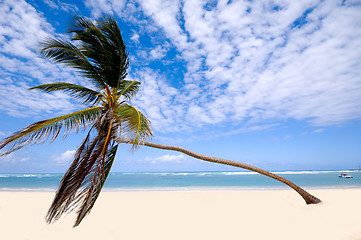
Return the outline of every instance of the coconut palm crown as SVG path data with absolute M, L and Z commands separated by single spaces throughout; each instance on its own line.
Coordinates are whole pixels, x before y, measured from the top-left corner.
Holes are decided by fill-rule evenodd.
M 128 54 L 116 21 L 111 17 L 103 17 L 95 24 L 89 20 L 81 17 L 75 16 L 67 33 L 72 35 L 71 41 L 52 38 L 43 42 L 41 55 L 58 63 L 62 63 L 75 69 L 90 82 L 91 88 L 65 82 L 45 84 L 30 88 L 40 90 L 47 93 L 58 91 L 64 92 L 84 103 L 88 108 L 65 115 L 37 122 L 13 134 L 0 143 L 1 155 L 8 154 L 29 144 L 40 143 L 48 139 L 54 141 L 62 130 L 64 136 L 82 129 L 89 129 L 88 133 L 76 152 L 72 163 L 62 179 L 53 202 L 47 214 L 47 222 L 52 222 L 65 213 L 77 208 L 77 218 L 74 226 L 77 226 L 90 211 L 99 195 L 113 163 L 117 150 L 116 138 L 131 139 L 133 149 L 137 147 L 139 141 L 144 141 L 153 135 L 149 120 L 138 110 L 129 104 L 130 99 L 139 91 L 140 82 L 125 80 L 129 63 Z

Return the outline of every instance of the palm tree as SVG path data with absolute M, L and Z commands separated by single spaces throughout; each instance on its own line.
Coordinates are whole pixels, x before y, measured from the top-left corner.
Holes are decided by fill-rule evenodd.
M 75 16 L 74 20 L 67 33 L 72 35 L 71 41 L 51 38 L 43 42 L 42 56 L 75 69 L 90 82 L 88 87 L 65 82 L 45 84 L 30 88 L 31 90 L 36 89 L 46 92 L 62 91 L 81 101 L 88 108 L 65 115 L 37 122 L 30 125 L 4 139 L 0 144 L 0 150 L 4 149 L 0 156 L 7 154 L 31 144 L 41 143 L 50 138 L 50 141 L 54 141 L 62 130 L 64 136 L 82 129 L 88 129 L 88 133 L 78 149 L 70 166 L 61 181 L 52 204 L 47 214 L 47 222 L 50 223 L 60 218 L 62 214 L 77 209 L 77 217 L 74 227 L 78 225 L 90 211 L 99 195 L 109 173 L 115 157 L 119 143 L 131 144 L 133 149 L 137 149 L 141 145 L 161 149 L 178 151 L 202 160 L 234 166 L 257 172 L 287 184 L 301 194 L 307 204 L 320 202 L 320 200 L 284 178 L 258 168 L 241 163 L 197 154 L 183 148 L 147 142 L 147 139 L 153 136 L 149 120 L 137 109 L 129 104 L 131 99 L 139 90 L 140 82 L 125 80 L 129 64 L 128 55 L 118 25 L 112 17 L 103 17 L 95 24 L 83 17 Z

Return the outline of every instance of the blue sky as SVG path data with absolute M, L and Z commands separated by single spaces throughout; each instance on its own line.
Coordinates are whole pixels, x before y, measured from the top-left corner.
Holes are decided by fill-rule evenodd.
M 130 66 L 128 79 L 142 81 L 142 88 L 133 102 L 151 121 L 155 136 L 151 141 L 161 143 L 181 146 L 202 154 L 243 162 L 270 170 L 339 169 L 358 168 L 361 164 L 361 44 L 361 1 L 293 1 L 289 0 L 269 1 L 130 0 L 91 0 L 77 1 L 43 0 L 3 0 L 0 5 L 0 135 L 1 139 L 34 122 L 80 109 L 81 105 L 62 93 L 44 94 L 26 89 L 39 84 L 64 81 L 82 84 L 86 81 L 69 69 L 39 57 L 39 42 L 49 37 L 69 38 L 65 33 L 73 14 L 78 14 L 95 20 L 104 14 L 113 15 L 117 20 L 130 55 Z M 85 134 L 80 133 L 64 139 L 60 138 L 51 144 L 47 143 L 30 147 L 0 158 L 0 172 L 7 173 L 32 172 L 64 172 L 69 165 L 72 156 Z M 175 152 L 169 152 L 142 147 L 135 153 L 129 152 L 129 146 L 121 146 L 112 171 L 129 172 L 191 171 L 230 171 L 238 169 L 199 161 Z

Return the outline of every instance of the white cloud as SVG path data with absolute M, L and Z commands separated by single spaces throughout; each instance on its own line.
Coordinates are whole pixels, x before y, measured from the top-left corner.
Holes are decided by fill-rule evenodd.
M 325 131 L 325 129 L 321 128 L 315 130 L 311 133 L 321 133 Z
M 29 157 L 25 157 L 18 155 L 20 154 L 14 153 L 10 153 L 10 154 L 3 156 L 0 157 L 0 163 L 20 163 L 25 162 L 30 160 L 30 158 Z M 1 152 L 0 150 L 0 154 L 1 156 Z
M 258 125 L 251 126 L 238 128 L 228 132 L 223 133 L 222 135 L 231 135 L 239 133 L 244 133 L 258 131 L 270 130 L 275 128 L 280 125 L 275 123 L 274 124 Z
M 152 122 L 152 128 L 161 132 L 171 132 L 184 130 L 187 124 L 181 123 L 182 119 L 176 119 L 185 112 L 184 105 L 180 103 L 181 100 L 176 98 L 180 95 L 178 90 L 168 85 L 164 77 L 149 69 L 146 68 L 131 75 L 131 77 L 135 80 L 141 81 L 142 83 L 140 91 L 133 101 L 135 105 L 141 109 L 144 113 Z
M 50 0 L 43 0 L 44 4 L 45 3 L 50 7 L 54 9 L 58 9 L 59 7 L 54 1 Z
M 162 0 L 155 1 L 151 0 L 140 0 L 139 3 L 142 7 L 146 15 L 150 16 L 153 21 L 154 21 L 156 25 L 160 26 L 165 33 L 171 40 L 176 47 L 180 50 L 184 50 L 188 45 L 187 41 L 187 37 L 179 24 L 180 10 L 181 3 L 177 0 L 172 1 Z
M 158 45 L 158 46 L 152 49 L 149 54 L 152 61 L 153 60 L 161 59 L 166 56 L 167 49 L 163 47 Z
M 166 55 L 168 50 L 168 46 L 165 44 L 162 46 L 159 45 L 153 48 L 147 48 L 136 50 L 136 56 L 134 56 L 134 55 L 130 57 L 132 62 L 138 62 L 142 64 L 144 66 L 145 63 L 149 63 L 155 60 L 163 60 Z M 132 36 L 131 40 L 133 38 Z
M 64 94 L 43 94 L 36 91 L 27 91 L 28 88 L 42 83 L 66 81 L 71 82 L 78 83 L 82 81 L 69 69 L 64 68 L 39 57 L 39 43 L 48 37 L 55 35 L 53 28 L 38 11 L 34 7 L 22 0 L 11 1 L 7 0 L 0 5 L 0 13 L 2 17 L 0 21 L 0 54 L 0 99 L 0 110 L 12 116 L 39 116 L 50 114 L 56 111 L 58 115 L 70 112 L 78 107 Z
M 93 17 L 99 17 L 102 13 L 117 14 L 124 21 L 135 23 L 142 28 L 142 35 L 149 33 L 152 37 L 153 49 L 139 47 L 137 58 L 144 58 L 148 61 L 164 59 L 169 48 L 175 47 L 178 51 L 175 58 L 180 58 L 185 64 L 186 70 L 176 89 L 167 77 L 152 69 L 132 70 L 131 75 L 133 79 L 142 81 L 142 88 L 134 103 L 151 119 L 154 130 L 166 132 L 190 130 L 207 125 L 227 123 L 239 124 L 244 122 L 248 126 L 267 126 L 269 122 L 275 122 L 290 119 L 305 120 L 317 126 L 324 126 L 341 123 L 361 118 L 361 25 L 361 5 L 349 2 L 321 1 L 308 0 L 304 1 L 219 1 L 212 3 L 194 0 L 175 1 L 155 0 L 122 1 L 110 0 L 87 0 L 86 5 L 91 9 Z M 29 85 L 29 81 L 33 78 L 43 82 L 65 79 L 76 82 L 81 81 L 68 71 L 35 57 L 37 52 L 36 45 L 40 38 L 53 34 L 53 29 L 33 7 L 23 1 L 4 1 L 0 8 L 0 13 L 5 18 L 0 19 L 0 74 L 5 75 L 8 82 L 1 82 L 0 98 L 12 100 L 0 106 L 3 111 L 8 103 L 16 110 L 18 106 L 22 111 L 6 110 L 8 114 L 17 115 L 24 113 L 26 107 L 35 107 L 37 113 L 43 111 L 50 112 L 60 105 L 69 111 L 76 107 L 64 96 L 60 95 L 61 103 L 55 102 L 55 96 L 47 96 L 43 98 L 51 105 L 33 105 L 35 96 L 19 89 Z M 131 39 L 138 44 L 139 36 L 135 31 Z M 242 132 L 245 128 L 233 130 L 233 133 Z M 28 106 L 25 99 L 30 99 Z M 19 82 L 12 81 L 16 78 Z
M 181 128 L 228 122 L 238 123 L 247 122 L 254 123 L 292 119 L 305 120 L 317 126 L 326 126 L 361 118 L 361 60 L 361 28 L 359 24 L 361 20 L 361 6 L 347 1 L 343 4 L 335 1 L 241 1 L 219 1 L 214 3 L 198 0 L 171 1 L 157 0 L 138 0 L 141 10 L 148 17 L 147 21 L 149 34 L 157 33 L 164 34 L 162 41 L 175 46 L 186 63 L 187 70 L 185 73 L 182 86 L 175 90 L 177 96 L 166 95 L 167 104 L 158 103 L 146 107 L 155 126 L 167 126 L 172 123 Z M 142 93 L 155 91 L 150 88 L 156 85 L 159 93 L 171 87 L 165 76 L 159 76 L 153 71 L 153 84 L 144 83 Z M 149 58 L 146 53 L 139 51 L 139 56 Z M 166 111 L 173 113 L 167 116 Z M 120 15 L 124 19 L 124 11 Z M 140 19 L 141 24 L 146 20 Z
M 58 156 L 54 158 L 55 162 L 56 162 L 60 164 L 66 164 L 70 162 L 73 158 L 76 151 L 77 150 L 68 150 Z
M 26 117 L 30 115 L 34 116 L 39 115 L 50 114 L 56 111 L 58 115 L 63 114 L 70 112 L 75 109 L 75 106 L 69 101 L 69 97 L 63 94 L 43 94 L 36 91 L 29 91 L 28 89 L 30 86 L 24 81 L 22 81 L 19 77 L 16 82 L 14 78 L 7 77 L 9 78 L 5 78 L 6 83 L 1 84 L 0 93 L 0 97 L 3 99 L 0 103 L 0 110 L 12 116 L 21 117 Z
M 144 160 L 145 162 L 149 162 L 153 164 L 164 163 L 180 163 L 184 162 L 187 158 L 182 154 L 176 155 L 167 155 L 169 154 L 158 157 L 146 157 Z
M 137 43 L 139 43 L 139 38 L 140 38 L 139 34 L 134 31 L 133 30 L 133 34 L 131 38 L 130 39 Z
M 43 0 L 48 6 L 54 9 L 61 10 L 68 12 L 75 12 L 79 11 L 79 10 L 76 5 L 62 2 L 58 1 L 60 0 L 55 1 L 51 0 Z
M 11 0 L 5 0 L 0 6 L 0 14 L 3 18 L 0 18 L 0 37 L 0 52 L 8 54 L 12 56 L 28 58 L 37 56 L 38 54 L 39 40 L 49 37 L 49 33 L 53 32 L 51 25 L 47 23 L 31 5 L 21 0 L 9 1 Z
M 100 17 L 103 13 L 107 14 L 111 14 L 114 12 L 120 14 L 123 10 L 125 6 L 126 2 L 125 0 L 86 0 L 85 2 L 86 6 L 92 10 L 92 15 L 96 18 Z

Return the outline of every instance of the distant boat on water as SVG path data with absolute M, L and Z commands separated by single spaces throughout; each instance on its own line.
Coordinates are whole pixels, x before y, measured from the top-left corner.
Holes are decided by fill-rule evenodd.
M 347 173 L 343 172 L 338 176 L 341 178 L 352 178 L 354 177 L 350 175 Z

